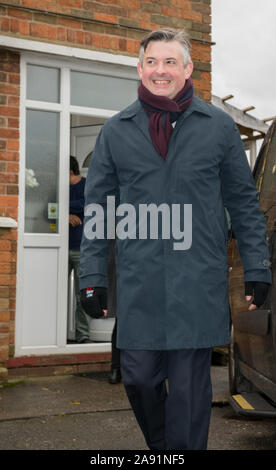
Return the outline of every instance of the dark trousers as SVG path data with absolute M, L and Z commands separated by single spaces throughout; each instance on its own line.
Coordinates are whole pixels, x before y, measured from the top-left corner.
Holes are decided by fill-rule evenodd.
M 163 351 L 121 350 L 121 366 L 122 380 L 129 400 L 139 425 L 143 433 L 148 446 L 151 450 L 203 450 L 207 448 L 207 444 L 212 400 L 212 389 L 210 377 L 210 370 L 212 349 L 190 349 Z M 166 387 L 166 377 L 168 386 Z

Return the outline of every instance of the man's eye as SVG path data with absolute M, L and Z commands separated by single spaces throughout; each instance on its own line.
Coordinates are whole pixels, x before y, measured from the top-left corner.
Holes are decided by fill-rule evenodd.
M 167 63 L 173 65 L 175 64 L 175 61 L 173 60 L 168 60 Z

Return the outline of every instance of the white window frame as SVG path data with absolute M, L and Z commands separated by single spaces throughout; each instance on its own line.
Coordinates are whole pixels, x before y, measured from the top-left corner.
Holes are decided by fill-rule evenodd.
M 20 147 L 19 192 L 18 243 L 17 288 L 15 332 L 15 356 L 29 355 L 60 354 L 106 352 L 111 350 L 111 343 L 67 344 L 67 299 L 68 277 L 68 226 L 69 186 L 68 182 L 69 168 L 69 160 L 68 156 L 70 151 L 70 114 L 84 115 L 93 117 L 110 118 L 119 111 L 70 105 L 70 71 L 72 70 L 134 79 L 138 79 L 136 66 L 137 59 L 129 57 L 91 51 L 75 50 L 77 53 L 70 48 L 23 40 L 12 41 L 15 48 L 20 43 L 21 47 L 30 47 L 30 43 L 34 43 L 34 49 L 47 52 L 50 45 L 51 55 L 33 52 L 21 52 L 20 67 L 20 74 L 21 78 L 20 85 Z M 35 109 L 45 111 L 60 112 L 60 162 L 59 175 L 65 175 L 64 177 L 60 176 L 59 193 L 59 201 L 64 201 L 63 207 L 60 204 L 60 220 L 68 221 L 63 224 L 59 224 L 60 228 L 59 234 L 43 234 L 43 240 L 51 246 L 56 246 L 58 236 L 63 240 L 60 254 L 62 262 L 58 273 L 65 295 L 61 295 L 59 309 L 63 314 L 57 316 L 57 346 L 25 347 L 21 342 L 23 321 L 20 306 L 22 302 L 22 278 L 23 254 L 24 246 L 39 246 L 42 234 L 24 234 L 25 188 L 25 155 L 26 133 L 26 109 Z M 52 103 L 27 99 L 26 94 L 27 64 L 55 67 L 60 68 L 60 84 L 61 88 L 60 103 Z M 68 52 L 61 57 L 56 57 L 58 52 Z

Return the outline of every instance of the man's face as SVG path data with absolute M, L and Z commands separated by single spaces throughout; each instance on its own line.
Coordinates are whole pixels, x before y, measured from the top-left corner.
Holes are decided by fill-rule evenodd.
M 184 59 L 181 44 L 177 41 L 172 41 L 168 42 L 162 41 L 151 41 L 148 45 L 144 54 L 142 66 L 139 62 L 137 67 L 140 78 L 144 86 L 152 93 L 156 95 L 163 96 L 173 99 L 184 86 L 186 81 L 192 73 L 193 69 L 193 63 L 189 62 L 184 68 Z

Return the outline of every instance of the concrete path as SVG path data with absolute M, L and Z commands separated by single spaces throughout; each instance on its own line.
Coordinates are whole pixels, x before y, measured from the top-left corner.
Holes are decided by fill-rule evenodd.
M 101 449 L 147 450 L 143 437 L 132 412 L 122 384 L 112 385 L 108 384 L 108 374 L 103 372 L 84 374 L 22 379 L 0 389 L 0 450 L 41 449 L 49 450 L 68 449 L 96 450 Z M 228 377 L 227 368 L 223 366 L 212 366 L 211 371 L 213 390 L 213 405 L 220 405 L 226 404 L 228 399 Z

